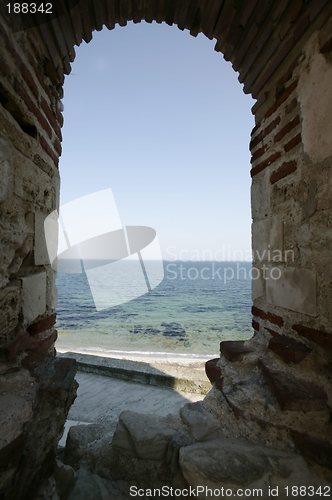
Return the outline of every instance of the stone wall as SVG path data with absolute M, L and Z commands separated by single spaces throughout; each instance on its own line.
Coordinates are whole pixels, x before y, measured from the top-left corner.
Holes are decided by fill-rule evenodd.
M 74 362 L 55 358 L 54 343 L 58 334 L 54 328 L 56 300 L 54 275 L 47 258 L 43 226 L 44 217 L 58 206 L 59 190 L 58 155 L 61 151 L 60 115 L 57 111 L 59 94 L 43 69 L 46 60 L 39 57 L 33 35 L 24 33 L 12 34 L 2 18 L 0 18 L 1 67 L 0 84 L 0 238 L 1 242 L 0 259 L 0 440 L 0 498 L 31 498 L 42 477 L 52 472 L 57 442 L 62 433 L 68 410 L 74 399 L 76 391 Z
M 262 118 L 253 130 L 250 145 L 252 156 L 252 238 L 254 263 L 259 268 L 267 267 L 260 278 L 253 281 L 253 291 L 255 327 L 278 327 L 292 336 L 303 336 L 326 347 L 331 343 L 332 282 L 331 253 L 332 248 L 331 227 L 331 120 L 332 102 L 330 88 L 332 80 L 331 54 L 326 51 L 329 33 L 328 28 L 318 33 L 314 33 L 298 57 L 290 62 L 288 71 L 278 79 L 276 97 L 270 106 L 265 106 Z M 273 313 L 276 317 L 268 319 L 266 313 Z
M 253 281 L 253 327 L 256 334 L 250 345 L 222 345 L 221 359 L 212 364 L 214 388 L 206 400 L 228 430 L 267 443 L 297 444 L 314 462 L 323 437 L 331 447 L 330 408 L 330 373 L 328 367 L 332 345 L 331 185 L 331 88 L 332 84 L 331 33 L 332 4 L 328 1 L 288 2 L 239 2 L 215 0 L 171 2 L 129 0 L 124 2 L 79 0 L 58 18 L 30 29 L 14 31 L 9 19 L 0 14 L 1 69 L 0 82 L 0 224 L 1 238 L 0 261 L 0 349 L 1 391 L 0 492 L 7 498 L 24 498 L 52 466 L 56 443 L 70 404 L 75 396 L 74 365 L 54 357 L 56 297 L 53 272 L 48 264 L 43 231 L 43 219 L 59 205 L 58 159 L 61 152 L 61 102 L 63 81 L 75 56 L 74 45 L 91 39 L 93 31 L 105 25 L 111 29 L 117 24 L 124 26 L 128 20 L 166 22 L 188 30 L 194 36 L 201 32 L 216 40 L 216 47 L 232 64 L 245 88 L 258 100 L 253 109 L 256 121 L 250 144 L 252 155 L 252 203 L 254 264 L 263 273 Z M 232 388 L 248 377 L 248 399 L 257 403 L 256 410 Z M 270 389 L 261 396 L 261 407 L 253 396 L 263 379 Z M 273 411 L 262 416 L 257 409 L 264 408 L 264 396 L 273 402 Z M 314 413 L 298 419 L 307 403 Z M 276 431 L 270 429 L 281 420 L 283 428 Z M 294 382 L 290 389 L 285 382 L 283 374 Z M 304 425 L 306 432 L 296 438 Z M 331 466 L 324 458 L 322 467 Z M 305 381 L 305 393 L 299 390 Z

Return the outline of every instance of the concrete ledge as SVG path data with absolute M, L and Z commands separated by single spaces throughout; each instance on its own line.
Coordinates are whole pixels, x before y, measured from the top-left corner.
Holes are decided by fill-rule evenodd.
M 143 384 L 169 388 L 182 392 L 205 394 L 211 389 L 211 385 L 209 381 L 205 380 L 204 367 L 204 362 L 202 365 L 202 371 L 193 370 L 191 366 L 168 365 L 167 368 L 161 363 L 154 363 L 153 366 L 145 362 L 119 359 L 92 355 L 69 352 L 58 353 L 58 356 L 75 359 L 77 363 L 78 370 L 82 372 L 93 373 L 129 381 Z

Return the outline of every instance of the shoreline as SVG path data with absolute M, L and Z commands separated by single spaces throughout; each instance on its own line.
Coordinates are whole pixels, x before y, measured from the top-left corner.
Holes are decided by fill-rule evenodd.
M 85 355 L 90 355 L 97 356 L 101 358 L 109 358 L 132 361 L 169 364 L 186 366 L 191 365 L 199 365 L 204 367 L 205 362 L 218 356 L 217 354 L 209 354 L 205 355 L 195 354 L 148 351 L 143 351 L 111 350 L 99 348 L 79 348 L 72 346 L 65 347 L 58 347 L 57 350 L 62 356 L 69 352 Z

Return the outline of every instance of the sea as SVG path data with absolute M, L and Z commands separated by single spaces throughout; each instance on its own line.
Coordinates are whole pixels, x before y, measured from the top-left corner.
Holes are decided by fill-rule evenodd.
M 97 311 L 86 273 L 76 274 L 58 272 L 56 284 L 58 297 L 57 311 L 58 349 L 82 352 L 89 351 L 99 353 L 118 352 L 191 356 L 217 356 L 219 352 L 219 342 L 226 340 L 244 340 L 250 338 L 253 334 L 251 323 L 251 295 L 250 262 L 188 262 L 174 261 L 163 263 L 164 277 L 160 284 L 151 290 L 127 302 Z M 129 266 L 127 279 L 130 284 Z

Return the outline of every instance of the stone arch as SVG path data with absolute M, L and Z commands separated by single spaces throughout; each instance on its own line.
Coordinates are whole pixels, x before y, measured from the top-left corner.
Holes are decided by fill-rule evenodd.
M 258 279 L 253 288 L 253 325 L 256 335 L 250 343 L 221 343 L 221 358 L 207 363 L 207 373 L 220 399 L 210 394 L 209 403 L 217 414 L 232 410 L 242 423 L 238 425 L 243 435 L 265 443 L 292 443 L 312 461 L 318 463 L 326 477 L 329 473 L 332 440 L 329 436 L 328 417 L 331 405 L 327 397 L 330 387 L 327 364 L 332 346 L 331 242 L 328 235 L 331 213 L 331 82 L 331 1 L 290 2 L 286 1 L 255 2 L 211 0 L 122 0 L 80 0 L 70 11 L 66 10 L 52 21 L 24 31 L 13 32 L 8 17 L 0 16 L 1 63 L 3 71 L 0 81 L 0 168 L 2 180 L 0 197 L 2 241 L 0 272 L 1 334 L 2 371 L 4 375 L 5 419 L 12 415 L 13 426 L 8 428 L 2 446 L 6 464 L 0 487 L 7 497 L 23 498 L 26 492 L 52 467 L 56 442 L 75 391 L 73 363 L 54 357 L 55 325 L 54 275 L 48 264 L 43 233 L 43 219 L 58 205 L 59 179 L 57 167 L 61 149 L 61 129 L 63 122 L 61 110 L 62 84 L 75 56 L 74 46 L 83 40 L 90 41 L 94 30 L 126 24 L 130 20 L 174 24 L 196 36 L 199 32 L 216 41 L 216 47 L 239 73 L 239 80 L 257 101 L 253 109 L 256 122 L 250 143 L 252 187 L 253 245 L 255 263 L 261 270 L 276 267 L 281 272 L 279 280 Z M 248 391 L 263 384 L 267 391 L 261 397 L 274 400 L 271 411 L 244 403 L 234 387 L 243 382 L 240 375 L 233 376 L 227 367 L 239 359 L 248 371 Z M 39 453 L 34 450 L 33 439 L 47 440 Z M 37 424 L 41 417 L 52 426 L 51 432 Z M 305 413 L 308 408 L 316 413 L 317 423 Z M 9 393 L 17 396 L 21 406 L 9 399 Z M 272 256 L 265 249 L 282 252 Z

